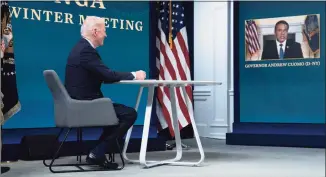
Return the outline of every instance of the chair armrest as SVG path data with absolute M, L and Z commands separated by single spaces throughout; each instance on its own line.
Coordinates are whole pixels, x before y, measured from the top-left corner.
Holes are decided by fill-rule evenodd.
M 74 127 L 80 127 L 103 126 L 114 125 L 118 124 L 118 120 L 114 109 L 113 104 L 110 98 L 98 98 L 100 99 L 88 100 L 79 100 L 71 99 L 69 103 L 68 115 L 67 117 L 69 126 Z

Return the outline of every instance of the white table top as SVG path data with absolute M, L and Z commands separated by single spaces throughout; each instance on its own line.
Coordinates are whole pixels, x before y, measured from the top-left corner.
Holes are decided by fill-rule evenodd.
M 222 83 L 221 82 L 209 81 L 190 81 L 172 80 L 159 80 L 151 79 L 147 79 L 145 80 L 124 80 L 117 83 L 120 84 L 132 84 L 149 85 L 163 86 L 168 85 L 203 85 L 201 86 L 210 85 L 222 85 Z

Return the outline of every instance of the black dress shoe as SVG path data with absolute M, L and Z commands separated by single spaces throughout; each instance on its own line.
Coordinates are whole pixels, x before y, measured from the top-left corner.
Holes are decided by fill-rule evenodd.
M 176 144 L 170 144 L 166 143 L 166 149 L 169 150 L 173 150 L 176 146 Z
M 99 165 L 101 167 L 109 169 L 118 169 L 118 165 L 117 163 L 113 163 L 108 161 L 105 156 L 99 157 L 94 156 L 93 154 L 91 155 L 89 154 L 86 158 L 86 162 L 90 164 Z

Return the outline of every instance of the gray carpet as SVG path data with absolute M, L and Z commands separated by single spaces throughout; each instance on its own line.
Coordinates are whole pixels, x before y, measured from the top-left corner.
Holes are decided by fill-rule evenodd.
M 325 149 L 292 148 L 274 147 L 234 146 L 225 145 L 225 141 L 221 140 L 207 139 L 202 139 L 206 157 L 205 161 L 202 167 L 161 166 L 148 169 L 143 169 L 137 164 L 126 164 L 126 168 L 121 171 L 97 172 L 77 173 L 55 174 L 51 173 L 48 169 L 44 167 L 41 161 L 34 161 L 30 162 L 24 161 L 20 161 L 12 163 L 6 165 L 11 167 L 11 171 L 0 176 L 3 177 L 39 177 L 43 176 L 52 177 L 87 177 L 108 176 L 113 177 L 117 176 L 144 177 L 213 177 L 284 177 L 325 177 Z M 174 157 L 176 151 L 167 151 L 163 152 L 152 152 L 148 154 L 149 159 L 158 159 L 160 160 Z M 183 159 L 193 161 L 199 159 L 199 152 L 194 148 L 183 153 Z M 61 158 L 59 162 L 76 161 L 76 157 Z M 183 143 L 196 147 L 194 141 L 189 140 Z M 134 158 L 138 158 L 138 153 L 128 155 Z

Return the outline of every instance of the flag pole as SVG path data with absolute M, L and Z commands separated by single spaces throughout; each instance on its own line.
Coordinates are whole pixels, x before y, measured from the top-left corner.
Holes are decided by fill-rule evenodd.
M 169 40 L 170 48 L 174 47 L 171 45 L 173 45 L 172 42 L 172 0 L 170 0 L 169 7 L 169 13 L 170 11 L 169 16 Z
M 169 7 L 169 46 L 172 50 L 173 46 L 173 41 L 172 24 L 172 0 L 170 0 Z M 176 143 L 174 142 L 171 144 L 170 145 L 167 141 L 166 146 L 166 148 L 167 150 L 171 150 L 175 148 L 176 147 Z M 189 150 L 191 147 L 190 146 L 185 144 L 181 142 L 181 147 L 185 150 Z

